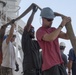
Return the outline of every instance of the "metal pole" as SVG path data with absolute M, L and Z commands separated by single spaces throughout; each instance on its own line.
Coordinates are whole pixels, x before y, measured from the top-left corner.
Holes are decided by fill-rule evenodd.
M 19 42 L 18 37 L 18 26 L 17 22 L 19 21 L 16 21 L 16 60 L 18 56 L 18 40 Z M 17 16 L 19 16 L 19 11 L 17 11 Z
M 65 26 L 67 30 L 67 32 L 69 36 L 70 40 L 74 50 L 76 56 L 76 38 L 74 34 L 71 22 L 69 22 L 69 24 L 68 22 L 66 26 Z

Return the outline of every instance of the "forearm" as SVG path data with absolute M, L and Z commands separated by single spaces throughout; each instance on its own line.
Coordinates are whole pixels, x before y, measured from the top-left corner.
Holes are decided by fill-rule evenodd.
M 27 22 L 26 26 L 26 30 L 29 31 L 31 26 L 32 20 L 33 22 L 34 14 L 36 14 L 32 12 L 32 13 Z
M 27 25 L 31 25 L 32 22 L 34 17 L 34 14 L 33 11 L 27 22 Z
M 68 39 L 70 39 L 68 33 L 66 33 L 64 39 L 70 40 Z
M 28 32 L 29 31 L 31 26 L 30 26 L 33 20 L 34 16 L 35 12 L 36 14 L 37 9 L 35 5 L 33 5 L 33 8 L 32 13 L 27 22 L 27 24 L 25 28 Z
M 6 40 L 7 45 L 11 39 L 12 38 L 15 26 L 16 25 L 12 25 L 11 30 L 10 28 L 10 32 Z
M 56 30 L 49 34 L 45 34 L 43 37 L 43 40 L 48 41 L 52 41 L 56 39 L 60 33 L 60 32 L 62 28 L 60 27 L 59 26 Z
M 70 75 L 72 66 L 72 61 L 70 60 L 69 59 L 68 68 L 68 72 Z

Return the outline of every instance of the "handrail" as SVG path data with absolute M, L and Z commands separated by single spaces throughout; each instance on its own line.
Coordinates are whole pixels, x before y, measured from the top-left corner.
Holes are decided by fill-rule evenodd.
M 20 15 L 20 16 L 13 20 L 16 21 L 20 19 L 25 16 L 25 15 L 31 11 L 34 5 L 37 6 L 41 11 L 41 8 L 37 5 L 33 3 Z M 7 25 L 12 23 L 12 19 L 11 21 L 3 25 Z
M 2 2 L 4 8 L 6 5 L 6 3 L 2 1 L 0 1 L 1 4 Z

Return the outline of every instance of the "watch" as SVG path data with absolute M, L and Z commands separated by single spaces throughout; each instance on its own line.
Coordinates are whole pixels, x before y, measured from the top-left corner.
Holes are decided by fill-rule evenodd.
M 61 24 L 59 27 L 63 28 L 63 26 Z

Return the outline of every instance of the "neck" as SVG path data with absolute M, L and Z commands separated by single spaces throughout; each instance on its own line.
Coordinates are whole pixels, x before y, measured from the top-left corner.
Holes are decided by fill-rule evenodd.
M 50 26 L 42 25 L 42 27 L 49 28 L 50 28 Z

